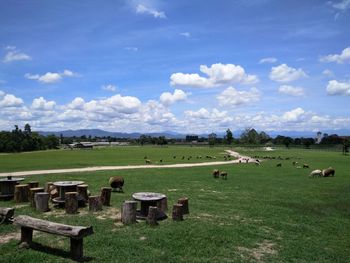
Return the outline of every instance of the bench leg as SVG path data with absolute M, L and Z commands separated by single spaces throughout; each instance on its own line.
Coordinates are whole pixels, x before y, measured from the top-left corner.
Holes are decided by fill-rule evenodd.
M 30 245 L 30 244 L 32 241 L 33 234 L 33 230 L 32 228 L 22 227 L 21 228 L 21 243 L 23 247 Z
M 71 256 L 72 258 L 77 260 L 82 259 L 83 255 L 83 239 L 78 239 L 70 238 L 70 250 Z

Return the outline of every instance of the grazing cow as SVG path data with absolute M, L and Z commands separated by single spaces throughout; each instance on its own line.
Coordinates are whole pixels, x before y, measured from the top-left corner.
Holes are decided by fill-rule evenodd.
M 281 167 L 282 165 L 282 163 L 279 163 L 275 166 L 277 167 Z
M 303 164 L 303 168 L 309 168 L 309 165 L 307 164 Z
M 296 161 L 294 161 L 292 162 L 293 166 L 295 166 L 299 163 Z
M 151 164 L 152 163 L 150 159 L 146 159 L 145 162 L 147 164 Z
M 162 163 L 163 161 L 161 158 L 159 162 Z
M 173 159 L 176 159 L 176 156 L 173 156 Z
M 331 167 L 328 168 L 323 170 L 322 173 L 323 177 L 330 177 L 330 176 L 334 177 L 335 173 L 335 169 L 334 169 Z
M 316 170 L 312 171 L 309 175 L 309 177 L 321 177 L 322 175 L 322 171 L 318 169 L 319 170 Z
M 149 157 L 145 156 L 144 155 L 144 159 L 147 159 Z
M 214 178 L 219 178 L 220 174 L 220 171 L 218 169 L 214 169 L 212 174 Z
M 114 176 L 116 177 L 110 177 L 109 182 L 110 185 L 113 189 L 113 191 L 122 192 L 123 192 L 123 189 L 122 188 L 124 184 L 124 180 L 123 177 L 119 176 Z
M 222 178 L 223 179 L 227 180 L 227 172 L 226 171 L 222 171 L 220 174 L 220 175 Z

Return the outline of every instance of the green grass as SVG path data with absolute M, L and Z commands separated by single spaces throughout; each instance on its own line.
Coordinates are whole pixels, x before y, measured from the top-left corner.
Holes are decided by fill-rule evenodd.
M 184 163 L 188 163 L 210 161 L 204 157 L 207 155 L 215 157 L 219 160 L 223 160 L 224 152 L 224 148 L 194 147 L 164 147 L 154 146 L 134 147 L 128 146 L 126 147 L 100 148 L 89 150 L 56 150 L 33 152 L 18 153 L 12 154 L 0 154 L 0 172 L 8 172 L 17 171 L 62 168 L 77 168 L 91 166 L 120 165 L 128 165 L 145 164 L 145 156 L 155 164 L 159 164 L 162 158 L 162 164 Z M 188 156 L 193 156 L 189 161 Z M 202 156 L 201 160 L 196 156 Z M 172 158 L 176 155 L 176 159 Z M 182 159 L 183 155 L 186 158 Z
M 79 225 L 92 225 L 96 233 L 84 239 L 84 255 L 93 262 L 330 262 L 350 262 L 350 181 L 349 156 L 343 156 L 339 153 L 302 150 L 281 150 L 273 152 L 248 152 L 252 155 L 262 155 L 290 157 L 288 161 L 271 160 L 263 162 L 261 166 L 251 164 L 225 165 L 218 167 L 205 167 L 170 169 L 154 169 L 49 175 L 29 177 L 25 180 L 37 180 L 43 185 L 46 181 L 67 180 L 82 180 L 89 184 L 89 188 L 92 194 L 97 194 L 101 186 L 107 186 L 109 176 L 120 175 L 125 178 L 124 194 L 112 193 L 112 207 L 106 208 L 101 212 L 90 215 L 85 208 L 80 210 L 80 214 L 65 216 L 61 210 L 54 209 L 50 214 L 39 213 L 27 206 L 21 206 L 16 209 L 16 215 L 25 214 L 58 222 Z M 159 227 L 150 227 L 143 222 L 130 226 L 124 226 L 117 222 L 118 211 L 123 201 L 131 198 L 132 193 L 140 191 L 152 191 L 167 194 L 170 211 L 172 205 L 179 198 L 184 196 L 189 197 L 190 213 L 183 222 L 174 222 L 170 219 L 160 222 Z M 69 251 L 69 239 L 48 234 L 41 233 L 34 237 L 34 241 L 51 248 L 51 253 L 45 253 L 43 249 L 17 250 L 17 239 L 0 245 L 0 262 L 71 262 L 62 251 Z M 309 170 L 328 167 L 330 164 L 336 169 L 336 177 L 308 179 Z M 215 168 L 228 171 L 228 181 L 211 177 L 211 171 Z M 0 237 L 18 230 L 14 225 L 0 225 Z M 311 169 L 298 169 L 292 166 L 292 160 L 310 164 Z M 0 202 L 0 206 L 10 207 L 15 205 L 13 201 Z M 275 167 L 278 162 L 282 162 L 282 168 Z

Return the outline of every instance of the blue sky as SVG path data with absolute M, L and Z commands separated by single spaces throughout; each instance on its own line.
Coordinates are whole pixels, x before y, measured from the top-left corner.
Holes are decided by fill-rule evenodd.
M 139 0 L 121 1 L 30 1 L 2 0 L 0 7 L 0 129 L 9 130 L 16 124 L 30 123 L 35 130 L 54 130 L 88 128 L 99 128 L 111 131 L 140 132 L 151 132 L 171 130 L 186 133 L 195 133 L 241 129 L 252 127 L 261 130 L 286 130 L 309 131 L 348 129 L 350 125 L 350 0 L 318 1 L 237 0 L 223 1 L 171 1 Z

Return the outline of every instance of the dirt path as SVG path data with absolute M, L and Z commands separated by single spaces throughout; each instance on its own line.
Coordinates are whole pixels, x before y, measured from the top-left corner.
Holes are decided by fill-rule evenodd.
M 88 172 L 97 171 L 118 170 L 139 169 L 162 168 L 183 168 L 192 167 L 209 166 L 229 164 L 246 163 L 246 159 L 249 162 L 254 162 L 254 159 L 247 156 L 242 156 L 238 153 L 230 150 L 226 150 L 227 153 L 236 158 L 236 160 L 228 161 L 205 162 L 201 163 L 173 164 L 165 165 L 151 165 L 153 164 L 145 165 L 137 165 L 115 166 L 99 166 L 80 168 L 59 169 L 43 170 L 24 171 L 14 172 L 10 172 L 0 173 L 0 177 L 13 176 L 26 176 L 35 175 L 52 174 L 65 173 Z

